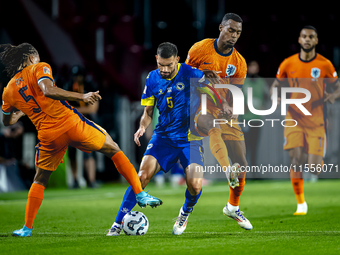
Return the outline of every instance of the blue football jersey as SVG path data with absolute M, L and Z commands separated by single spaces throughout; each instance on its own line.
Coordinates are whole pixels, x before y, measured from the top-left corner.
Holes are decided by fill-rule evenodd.
M 198 81 L 204 76 L 203 72 L 188 65 L 179 63 L 178 66 L 176 75 L 171 79 L 163 79 L 160 74 L 158 69 L 150 72 L 146 80 L 146 85 L 142 97 L 141 104 L 144 106 L 152 106 L 156 105 L 159 111 L 158 123 L 155 128 L 154 133 L 162 137 L 180 140 L 189 140 L 190 116 L 190 112 L 194 115 L 199 105 L 199 95 L 196 91 L 197 86 L 201 86 Z

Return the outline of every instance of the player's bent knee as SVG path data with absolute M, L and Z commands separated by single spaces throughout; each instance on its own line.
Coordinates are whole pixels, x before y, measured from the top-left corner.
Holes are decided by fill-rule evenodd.
M 141 170 L 138 174 L 142 185 L 143 190 L 147 185 L 151 179 L 151 176 L 145 171 Z
M 105 141 L 105 142 L 101 149 L 98 151 L 100 152 L 107 156 L 107 157 L 112 158 L 112 156 L 116 154 L 117 152 L 121 151 L 117 143 L 116 144 L 108 134 Z
M 186 184 L 188 184 L 188 188 L 190 192 L 191 193 L 195 193 L 191 195 L 198 195 L 200 192 L 202 188 L 202 178 L 196 178 L 191 180 Z
M 40 168 L 37 168 L 36 170 L 36 174 L 33 181 L 35 183 L 44 186 L 45 188 L 51 175 L 53 171 L 44 170 Z
M 198 118 L 197 123 L 199 128 L 203 133 L 208 134 L 209 130 L 215 127 L 220 128 L 220 126 L 219 125 L 215 125 L 214 120 L 215 118 L 211 115 L 209 114 L 205 116 L 200 115 Z

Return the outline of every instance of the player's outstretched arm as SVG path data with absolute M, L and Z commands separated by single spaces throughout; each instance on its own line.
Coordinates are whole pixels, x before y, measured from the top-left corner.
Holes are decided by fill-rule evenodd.
M 139 139 L 144 134 L 146 129 L 150 124 L 151 123 L 154 109 L 154 106 L 145 106 L 143 115 L 142 115 L 139 128 L 134 135 L 134 139 L 135 143 L 139 146 L 141 146 Z
M 52 81 L 48 79 L 43 79 L 45 80 L 40 81 L 38 85 L 42 91 L 45 96 L 51 98 L 55 100 L 79 101 L 83 101 L 85 103 L 94 104 L 96 101 L 101 100 L 101 96 L 99 95 L 99 91 L 95 92 L 91 92 L 84 94 L 79 93 L 75 92 L 70 92 L 54 86 Z
M 25 115 L 22 111 L 18 111 L 14 112 L 10 113 L 12 114 L 7 115 L 3 114 L 3 122 L 4 126 L 9 126 L 14 124 L 17 123 L 17 122 L 21 117 Z

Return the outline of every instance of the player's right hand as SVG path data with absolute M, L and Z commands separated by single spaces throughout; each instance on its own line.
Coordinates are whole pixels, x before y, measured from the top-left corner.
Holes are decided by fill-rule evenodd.
M 139 139 L 145 132 L 145 128 L 144 127 L 140 127 L 134 135 L 134 142 L 139 146 L 141 146 Z
M 84 94 L 83 95 L 83 102 L 86 103 L 93 105 L 96 101 L 100 100 L 103 98 L 99 95 L 99 91 L 95 91 L 97 92 L 91 92 Z

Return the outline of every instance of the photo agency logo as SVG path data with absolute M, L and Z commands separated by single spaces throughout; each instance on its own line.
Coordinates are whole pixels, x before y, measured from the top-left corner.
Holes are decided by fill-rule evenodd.
M 233 101 L 232 107 L 233 111 L 232 114 L 240 116 L 245 114 L 245 99 L 244 92 L 237 86 L 230 84 L 215 84 L 214 88 L 209 85 L 205 85 L 213 92 L 211 93 L 201 93 L 201 115 L 207 115 L 207 96 L 213 97 L 212 93 L 219 100 L 219 104 L 223 105 L 220 96 L 215 89 L 228 89 L 232 95 Z M 294 105 L 300 110 L 303 115 L 308 116 L 312 114 L 302 105 L 311 99 L 311 93 L 307 89 L 295 87 L 283 87 L 280 94 L 281 110 L 281 115 L 284 116 L 287 114 L 287 106 Z M 236 125 L 255 127 L 260 127 L 264 126 L 266 122 L 271 124 L 271 128 L 275 126 L 275 122 L 279 122 L 284 127 L 297 127 L 298 121 L 294 119 L 287 119 L 283 120 L 277 119 L 252 119 L 239 122 L 235 119 L 230 118 L 226 119 L 220 118 L 222 119 L 214 119 L 213 126 L 227 124 L 231 126 Z M 248 86 L 246 93 L 247 93 L 247 106 L 250 112 L 259 116 L 268 116 L 274 113 L 278 105 L 278 89 L 273 87 L 272 96 L 272 104 L 270 108 L 266 110 L 260 109 L 256 109 L 254 105 L 253 88 Z M 290 98 L 291 93 L 297 93 L 301 94 L 301 98 Z

